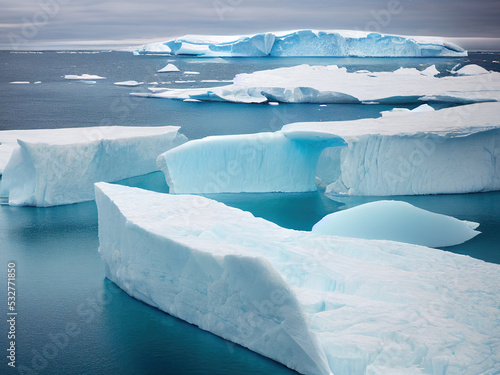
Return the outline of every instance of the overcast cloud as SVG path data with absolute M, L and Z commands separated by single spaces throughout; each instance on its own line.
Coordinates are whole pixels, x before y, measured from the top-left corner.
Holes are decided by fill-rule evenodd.
M 155 40 L 162 40 L 187 34 L 237 34 L 305 28 L 322 29 L 356 29 L 408 35 L 432 35 L 450 37 L 500 38 L 500 2 L 496 0 L 467 1 L 463 0 L 344 0 L 340 1 L 324 0 L 211 0 L 158 1 L 113 0 L 0 0 L 0 49 L 39 49 L 97 45 L 101 47 L 134 44 Z

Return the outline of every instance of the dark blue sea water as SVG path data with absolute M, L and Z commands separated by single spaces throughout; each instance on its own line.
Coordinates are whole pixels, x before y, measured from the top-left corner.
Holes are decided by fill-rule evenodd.
M 35 208 L 0 206 L 0 289 L 6 291 L 8 261 L 17 262 L 17 370 L 9 369 L 5 355 L 0 360 L 0 374 L 117 374 L 290 374 L 294 372 L 272 361 L 199 329 L 131 298 L 104 278 L 104 267 L 98 255 L 97 214 L 94 201 L 78 204 L 49 208 Z M 366 105 L 329 105 L 323 108 L 313 104 L 272 106 L 222 103 L 197 103 L 129 97 L 128 93 L 145 89 L 114 86 L 113 82 L 129 80 L 167 82 L 169 87 L 198 87 L 201 80 L 228 80 L 238 73 L 302 64 L 338 64 L 349 69 L 394 70 L 402 66 L 424 68 L 435 63 L 439 70 L 449 70 L 457 64 L 475 63 L 491 70 L 500 70 L 500 54 L 472 54 L 467 59 L 363 59 L 301 58 L 198 59 L 180 57 L 138 56 L 121 52 L 77 53 L 12 53 L 0 50 L 0 129 L 55 128 L 106 125 L 145 126 L 178 125 L 190 140 L 208 135 L 249 133 L 277 130 L 284 124 L 296 121 L 324 121 L 375 117 L 392 106 Z M 483 233 L 465 244 L 445 249 L 500 264 L 500 192 L 478 194 L 394 197 L 431 211 L 481 223 L 480 229 Z M 373 197 L 349 197 L 334 201 L 317 192 L 302 194 L 217 194 L 210 197 L 251 212 L 287 228 L 308 230 L 325 214 L 381 198 Z M 169 191 L 160 172 L 126 180 L 121 183 L 165 192 Z M 7 296 L 2 291 L 0 301 L 0 349 L 5 354 L 8 347 L 6 318 Z M 92 85 L 63 79 L 64 74 L 98 74 L 107 78 Z M 182 70 L 198 71 L 201 75 L 192 76 L 156 74 L 168 62 L 172 62 Z M 13 85 L 11 81 L 31 81 L 30 85 Z

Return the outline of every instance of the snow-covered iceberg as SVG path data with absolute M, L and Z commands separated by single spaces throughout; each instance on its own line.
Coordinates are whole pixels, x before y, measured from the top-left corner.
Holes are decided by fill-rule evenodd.
M 164 173 L 171 193 L 191 193 L 252 192 L 303 192 L 316 190 L 315 181 L 315 171 L 319 156 L 325 147 L 341 145 L 346 143 L 337 137 L 311 137 L 307 135 L 287 136 L 281 132 L 242 135 L 213 136 L 191 141 L 161 154 L 158 158 L 158 166 Z
M 334 103 L 371 104 L 375 103 L 390 104 L 400 104 L 434 102 L 448 102 L 461 104 L 479 102 L 500 101 L 500 73 L 487 71 L 483 74 L 464 74 L 441 77 L 437 76 L 437 69 L 433 65 L 421 71 L 414 68 L 401 68 L 393 72 L 372 72 L 366 71 L 350 72 L 335 65 L 325 66 L 304 65 L 239 74 L 234 78 L 232 84 L 223 86 L 207 88 L 173 89 L 167 88 L 149 93 L 138 93 L 133 95 L 149 97 L 184 100 L 189 98 L 208 101 L 225 101 L 239 103 L 259 103 L 272 102 L 295 103 Z M 460 71 L 478 71 L 473 68 L 469 69 L 465 66 Z
M 348 145 L 341 149 L 326 149 L 319 159 L 317 174 L 327 186 L 326 192 L 331 194 L 367 195 L 376 196 L 465 193 L 500 190 L 500 103 L 481 103 L 427 112 L 404 112 L 375 119 L 335 122 L 299 123 L 285 125 L 282 130 L 286 133 L 299 131 L 313 133 L 324 133 L 342 138 Z
M 320 178 L 328 193 L 362 195 L 402 195 L 479 192 L 500 189 L 500 103 L 483 103 L 426 112 L 401 112 L 375 119 L 366 119 L 351 121 L 294 123 L 284 126 L 281 132 L 209 137 L 188 142 L 159 156 L 157 165 L 164 172 L 171 192 L 178 193 L 269 192 L 303 192 L 316 190 L 315 176 Z
M 313 226 L 312 231 L 316 233 L 356 238 L 386 240 L 396 241 L 431 247 L 444 247 L 457 245 L 465 242 L 481 233 L 475 230 L 480 225 L 474 222 L 464 221 L 448 216 L 427 211 L 416 207 L 406 202 L 398 201 L 375 201 L 341 211 L 335 212 L 326 216 Z
M 100 181 L 111 182 L 156 171 L 156 159 L 159 154 L 186 141 L 186 137 L 178 133 L 179 127 L 168 126 L 162 127 L 129 127 L 114 126 L 108 127 L 0 131 L 0 166 L 2 174 L 1 189 L 2 196 L 7 196 L 10 205 L 50 206 L 75 203 L 94 199 L 94 183 Z
M 188 35 L 163 42 L 150 43 L 135 51 L 136 55 L 160 53 L 158 54 L 184 55 L 206 57 L 251 57 L 274 56 L 320 56 L 341 57 L 345 56 L 360 57 L 456 57 L 467 56 L 467 52 L 460 47 L 441 38 L 435 37 L 409 36 L 402 36 L 350 30 L 293 30 L 295 31 L 271 32 L 239 36 Z
M 95 186 L 98 210 L 100 253 L 105 263 L 106 276 L 133 297 L 226 339 L 239 344 L 307 375 L 416 374 L 493 374 L 500 372 L 500 337 L 499 324 L 500 266 L 464 256 L 419 246 L 387 241 L 374 241 L 322 235 L 285 229 L 245 212 L 199 196 L 163 194 L 100 182 Z

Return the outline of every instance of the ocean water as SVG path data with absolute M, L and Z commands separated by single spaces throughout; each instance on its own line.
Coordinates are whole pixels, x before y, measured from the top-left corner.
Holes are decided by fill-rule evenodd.
M 296 373 L 275 362 L 217 337 L 133 299 L 105 279 L 103 265 L 98 255 L 97 214 L 94 201 L 66 206 L 39 208 L 0 206 L 0 289 L 6 291 L 7 263 L 13 261 L 17 263 L 17 370 L 8 369 L 5 356 L 0 365 L 2 374 L 19 373 L 19 366 L 26 366 L 21 373 L 58 374 L 289 374 Z M 129 80 L 165 82 L 164 87 L 198 87 L 202 80 L 229 80 L 238 73 L 302 64 L 337 64 L 351 69 L 394 70 L 402 66 L 424 68 L 435 63 L 439 70 L 449 70 L 457 64 L 475 63 L 492 70 L 500 70 L 500 54 L 479 53 L 460 59 L 363 59 L 303 58 L 199 59 L 177 57 L 137 56 L 122 52 L 80 53 L 76 52 L 12 53 L 3 50 L 0 54 L 0 129 L 53 128 L 106 125 L 145 126 L 178 125 L 189 139 L 221 134 L 238 134 L 277 130 L 284 124 L 296 121 L 324 121 L 376 117 L 393 106 L 365 105 L 329 105 L 323 108 L 313 104 L 268 106 L 221 103 L 197 103 L 129 97 L 128 92 L 144 91 L 143 87 L 117 87 L 112 82 Z M 326 214 L 381 198 L 377 197 L 351 197 L 330 199 L 320 192 L 301 194 L 217 194 L 210 197 L 292 229 L 307 230 Z M 481 223 L 482 234 L 465 244 L 444 249 L 500 264 L 500 192 L 475 194 L 382 198 L 403 200 L 425 209 Z M 126 180 L 119 183 L 164 192 L 169 191 L 160 172 Z M 64 74 L 100 74 L 108 79 L 91 84 L 65 80 Z M 157 70 L 171 61 L 182 70 L 197 71 L 199 75 L 183 75 L 178 73 L 156 74 Z M 0 324 L 0 348 L 7 349 L 6 324 Z M 0 302 L 2 318 L 6 316 L 6 293 Z M 13 85 L 11 81 L 31 81 L 30 85 Z

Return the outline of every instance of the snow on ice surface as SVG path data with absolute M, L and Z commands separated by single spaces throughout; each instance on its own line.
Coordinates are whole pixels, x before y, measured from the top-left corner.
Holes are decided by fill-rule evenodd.
M 188 142 L 159 156 L 157 165 L 165 174 L 167 183 L 172 193 L 275 192 L 303 192 L 316 190 L 315 176 L 319 177 L 328 188 L 326 192 L 334 194 L 373 195 L 405 195 L 474 192 L 500 190 L 500 142 L 499 103 L 483 103 L 434 111 L 393 113 L 389 116 L 351 121 L 294 123 L 284 126 L 282 130 L 274 133 L 267 133 L 208 137 Z
M 264 103 L 268 101 L 290 103 L 362 103 L 403 104 L 429 102 L 450 102 L 459 104 L 500 100 L 500 72 L 489 72 L 479 75 L 467 75 L 440 77 L 435 77 L 436 69 L 434 65 L 422 71 L 412 68 L 401 68 L 393 72 L 370 72 L 364 71 L 349 73 L 346 68 L 340 68 L 336 65 L 320 66 L 301 65 L 297 66 L 260 71 L 248 74 L 238 74 L 233 80 L 233 84 L 209 88 L 169 89 L 149 94 L 140 93 L 131 95 L 183 100 L 189 98 L 210 101 L 226 101 L 240 103 Z
M 464 221 L 448 216 L 427 211 L 416 207 L 406 202 L 396 201 L 376 201 L 327 215 L 311 228 L 314 233 L 357 238 L 387 240 L 402 242 L 431 247 L 442 247 L 458 245 L 471 239 L 481 232 L 474 230 L 480 225 L 474 222 Z
M 285 229 L 245 212 L 199 196 L 162 194 L 123 186 L 98 183 L 96 189 L 99 223 L 100 254 L 105 263 L 106 276 L 130 295 L 181 319 L 284 364 L 304 374 L 372 375 L 399 374 L 494 374 L 500 372 L 500 339 L 499 324 L 500 266 L 453 253 L 403 243 L 346 238 Z
M 85 74 L 81 74 L 83 75 L 65 75 L 64 78 L 70 80 L 91 80 L 102 79 L 106 79 L 106 77 L 102 77 L 97 75 Z
M 134 87 L 144 84 L 144 82 L 140 82 L 133 80 L 129 80 L 129 81 L 116 82 L 113 84 L 119 86 Z
M 3 172 L 1 183 L 2 196 L 8 195 L 10 205 L 50 206 L 80 202 L 94 199 L 93 183 L 100 181 L 115 181 L 152 172 L 157 170 L 155 162 L 159 154 L 186 141 L 186 137 L 178 133 L 179 127 L 126 127 L 114 126 L 108 127 L 0 131 L 0 166 Z
M 169 53 L 173 55 L 188 55 L 202 57 L 242 57 L 283 56 L 330 56 L 385 57 L 454 57 L 467 56 L 467 52 L 460 47 L 438 37 L 406 36 L 390 35 L 370 32 L 343 30 L 295 30 L 282 32 L 270 32 L 251 35 L 236 36 L 190 35 L 163 42 L 158 42 L 145 45 L 139 50 L 134 51 L 135 54 Z
M 179 69 L 174 65 L 170 63 L 161 69 L 157 71 L 160 73 L 169 72 L 179 72 Z
M 478 75 L 485 74 L 489 73 L 489 71 L 480 66 L 479 66 L 475 64 L 469 64 L 457 70 L 453 70 L 452 73 L 458 75 Z

